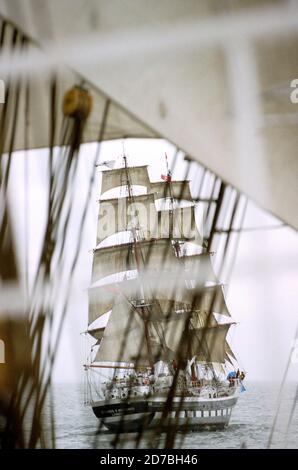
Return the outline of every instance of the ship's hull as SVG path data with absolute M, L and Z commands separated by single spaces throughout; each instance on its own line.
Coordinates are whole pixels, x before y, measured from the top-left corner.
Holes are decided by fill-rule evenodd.
M 136 431 L 150 427 L 157 427 L 160 429 L 165 429 L 169 427 L 181 428 L 195 431 L 215 429 L 221 429 L 228 426 L 232 410 L 237 401 L 237 395 L 232 396 L 216 398 L 184 397 L 182 402 L 180 397 L 174 397 L 168 412 L 164 413 L 165 404 L 166 398 L 157 396 L 146 400 L 132 399 L 128 401 L 115 400 L 98 402 L 92 403 L 92 408 L 95 414 L 110 431 L 117 432 L 123 432 Z

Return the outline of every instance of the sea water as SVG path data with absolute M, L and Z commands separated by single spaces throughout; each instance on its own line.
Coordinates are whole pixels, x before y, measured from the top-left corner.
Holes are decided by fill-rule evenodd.
M 141 448 L 163 448 L 166 438 L 166 434 L 155 433 L 147 430 L 138 442 L 138 433 L 121 434 L 119 438 L 114 434 L 99 426 L 99 422 L 89 406 L 84 406 L 84 390 L 83 385 L 75 384 L 60 384 L 53 387 L 52 406 L 48 400 L 43 413 L 43 426 L 45 433 L 45 442 L 48 447 L 81 449 L 88 448 L 133 448 L 137 446 Z M 279 401 L 279 384 L 259 383 L 246 383 L 246 391 L 240 394 L 237 404 L 233 410 L 229 426 L 224 430 L 181 433 L 177 433 L 174 446 L 178 448 L 199 449 L 209 448 L 213 449 L 230 448 L 267 448 Z M 288 384 L 284 389 L 280 407 L 271 441 L 271 447 L 278 448 L 298 448 L 298 406 L 293 410 L 293 404 L 295 400 L 296 384 Z M 51 439 L 51 411 L 53 409 L 55 437 L 54 443 Z

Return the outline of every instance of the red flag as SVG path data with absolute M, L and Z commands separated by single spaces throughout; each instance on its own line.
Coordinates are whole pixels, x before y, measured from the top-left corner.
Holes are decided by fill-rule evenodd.
M 166 164 L 167 170 L 167 175 L 163 175 L 162 173 L 161 178 L 161 179 L 167 182 L 171 182 L 171 176 L 172 178 L 171 171 L 169 168 L 167 157 L 167 154 L 165 153 Z
M 161 175 L 161 179 L 163 179 L 165 181 L 170 182 L 171 180 L 171 176 L 169 175 Z
M 162 173 L 161 178 L 162 179 L 165 181 L 170 182 L 172 177 L 171 172 L 172 171 L 168 170 L 167 175 L 163 175 Z

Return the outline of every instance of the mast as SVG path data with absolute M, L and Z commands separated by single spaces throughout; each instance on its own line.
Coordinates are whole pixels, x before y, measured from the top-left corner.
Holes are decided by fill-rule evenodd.
M 154 364 L 152 354 L 149 333 L 148 318 L 150 315 L 150 313 L 145 305 L 145 299 L 144 292 L 141 275 L 140 276 L 141 300 L 141 305 L 137 307 L 141 309 L 142 318 L 144 322 L 145 336 L 146 343 L 148 351 L 148 355 L 150 366 L 153 369 Z M 141 265 L 139 245 L 138 244 L 136 228 L 132 227 L 133 242 L 137 268 L 139 273 L 141 273 L 141 268 L 140 270 Z M 126 172 L 127 184 L 129 199 L 131 201 L 133 200 L 133 196 L 127 163 L 127 158 L 123 148 L 123 156 L 124 164 Z
M 169 168 L 167 153 L 165 153 L 166 165 L 167 173 L 166 178 L 167 176 L 166 184 L 167 184 L 169 188 L 170 198 L 170 215 L 169 213 L 170 219 L 170 239 L 173 240 L 174 218 L 173 220 L 174 200 L 172 188 L 172 176 L 171 171 Z M 174 241 L 173 245 L 176 253 L 176 256 L 179 257 L 180 255 L 180 249 L 179 242 L 175 240 Z
M 170 238 L 173 239 L 173 217 L 174 201 L 171 183 L 172 181 L 172 177 L 171 172 L 169 168 L 167 154 L 166 152 L 165 154 L 167 173 L 167 179 L 166 181 L 169 186 L 170 200 Z M 196 363 L 195 359 L 194 361 L 195 355 L 191 360 L 190 368 L 191 372 L 191 377 L 195 379 L 197 379 Z M 180 257 L 180 246 L 179 241 L 175 240 L 174 241 L 174 245 L 177 258 L 178 257 Z M 209 317 L 210 317 L 212 313 L 210 308 L 208 315 L 208 320 L 207 320 L 209 323 Z M 190 318 L 189 326 L 193 325 L 192 324 L 192 322 Z M 215 376 L 213 369 L 213 365 L 212 368 L 213 376 Z M 204 341 L 204 337 L 205 335 L 204 334 L 202 340 Z M 211 304 L 210 307 L 211 309 Z
M 162 219 L 158 218 L 158 237 L 152 236 L 151 228 L 140 238 L 139 230 L 145 229 L 146 220 L 141 213 L 137 213 L 137 221 L 128 226 L 128 210 L 107 233 L 97 238 L 99 244 L 107 237 L 123 230 L 130 231 L 132 238 L 129 243 L 121 243 L 114 246 L 98 247 L 94 250 L 92 284 L 89 290 L 89 324 L 111 309 L 112 311 L 109 321 L 102 331 L 93 333 L 93 337 L 100 335 L 101 341 L 95 361 L 116 363 L 122 360 L 126 363 L 134 363 L 133 357 L 145 357 L 149 367 L 153 368 L 155 357 L 165 357 L 169 353 L 175 355 L 183 354 L 187 360 L 187 350 L 179 351 L 181 338 L 180 329 L 185 327 L 185 318 L 192 317 L 188 327 L 190 332 L 190 350 L 198 361 L 224 362 L 232 353 L 226 341 L 226 335 L 230 326 L 219 325 L 212 312 L 228 317 L 229 313 L 224 300 L 223 292 L 213 271 L 209 253 L 182 256 L 178 240 L 200 242 L 200 234 L 188 239 L 179 229 L 183 219 L 178 218 L 183 215 L 190 215 L 192 225 L 194 214 L 193 206 L 174 208 L 175 198 L 192 201 L 188 181 L 173 181 L 166 157 L 167 167 L 166 181 L 151 182 L 148 175 L 147 166 L 128 167 L 127 158 L 123 151 L 123 167 L 103 171 L 102 194 L 113 188 L 126 185 L 127 191 L 125 198 L 132 207 L 135 201 L 142 202 L 146 208 L 157 199 L 170 197 L 170 207 L 166 209 L 170 218 L 170 225 L 166 234 Z M 97 282 L 112 274 L 137 270 L 137 278 L 118 280 L 110 284 Z M 124 198 L 114 199 L 103 199 L 100 206 L 98 226 L 102 225 L 101 214 L 110 203 L 117 212 L 118 205 Z M 124 331 L 131 343 L 124 352 L 114 346 Z M 147 193 L 140 196 L 134 196 L 132 187 L 139 184 L 147 187 Z M 122 299 L 122 304 L 117 306 L 114 299 Z M 142 355 L 137 354 L 138 344 L 142 350 Z M 211 354 L 216 337 L 218 343 Z M 122 328 L 126 321 L 128 332 Z M 122 327 L 117 329 L 117 322 L 121 323 Z M 141 345 L 139 338 L 146 338 Z M 156 214 L 160 213 L 154 204 Z M 207 286 L 207 281 L 213 285 Z M 164 315 L 168 310 L 170 315 Z M 194 284 L 194 288 L 188 286 Z

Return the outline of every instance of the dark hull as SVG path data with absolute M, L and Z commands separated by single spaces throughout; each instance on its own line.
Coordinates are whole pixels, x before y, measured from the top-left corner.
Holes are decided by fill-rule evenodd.
M 115 432 L 123 432 L 136 431 L 150 427 L 153 428 L 165 429 L 174 427 L 178 429 L 182 429 L 196 431 L 216 429 L 222 429 L 228 425 L 232 410 L 237 401 L 237 396 L 209 399 L 189 398 L 185 398 L 182 403 L 180 397 L 175 397 L 168 412 L 164 414 L 165 399 L 157 397 L 153 399 L 144 400 L 132 400 L 128 401 L 114 400 L 108 402 L 97 402 L 92 405 L 93 412 L 110 431 Z
M 111 403 L 92 407 L 94 413 L 109 430 L 113 432 L 131 432 L 143 429 L 149 425 L 154 417 L 155 413 L 148 411 L 148 403 L 144 401 L 131 403 L 120 402 L 113 404 Z

